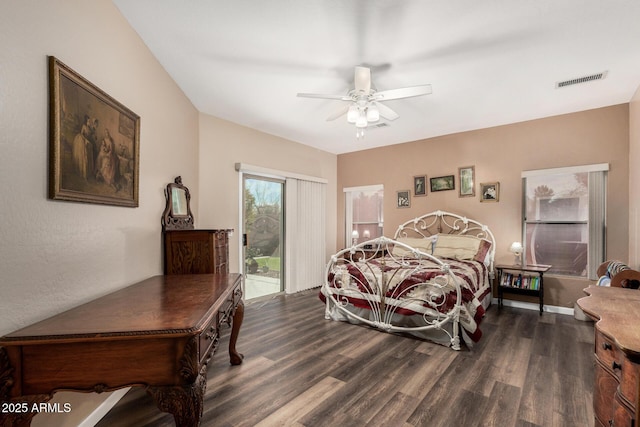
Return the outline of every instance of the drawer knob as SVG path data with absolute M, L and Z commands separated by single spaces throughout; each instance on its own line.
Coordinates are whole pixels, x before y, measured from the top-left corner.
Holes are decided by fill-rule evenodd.
M 605 341 L 602 345 L 602 348 L 605 350 L 611 350 L 612 348 L 611 344 L 606 342 Z
M 612 362 L 612 369 L 615 370 L 620 370 L 622 369 L 622 365 L 617 363 L 617 362 L 613 361 L 615 362 Z

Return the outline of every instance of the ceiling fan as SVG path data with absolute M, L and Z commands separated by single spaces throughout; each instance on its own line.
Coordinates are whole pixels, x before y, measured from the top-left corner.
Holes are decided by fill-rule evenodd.
M 327 121 L 335 120 L 345 114 L 349 123 L 355 124 L 357 139 L 364 137 L 364 131 L 370 124 L 379 121 L 381 117 L 387 120 L 395 120 L 400 116 L 389 107 L 381 103 L 384 101 L 425 95 L 433 93 L 430 84 L 381 91 L 377 91 L 372 85 L 370 68 L 356 65 L 354 75 L 354 87 L 345 95 L 317 94 L 309 93 L 297 93 L 298 97 L 333 99 L 349 102 L 328 117 Z

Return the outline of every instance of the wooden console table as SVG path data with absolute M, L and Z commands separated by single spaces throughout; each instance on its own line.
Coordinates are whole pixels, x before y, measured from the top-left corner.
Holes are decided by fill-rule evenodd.
M 230 362 L 235 365 L 242 363 L 243 356 L 235 349 L 244 311 L 242 300 L 242 276 L 237 273 L 156 276 L 22 329 L 0 338 L 0 401 L 5 410 L 0 413 L 0 426 L 28 426 L 40 405 L 49 401 L 58 389 L 86 392 L 103 392 L 130 386 L 144 386 L 162 411 L 172 413 L 178 426 L 198 426 L 202 415 L 207 363 L 218 345 L 220 323 L 233 323 L 229 346 Z
M 608 426 L 637 426 L 640 418 L 640 327 L 640 291 L 632 289 L 591 286 L 583 291 L 590 296 L 579 299 L 576 304 L 589 316 L 598 322 L 595 325 L 595 383 L 593 395 L 595 425 L 603 427 Z

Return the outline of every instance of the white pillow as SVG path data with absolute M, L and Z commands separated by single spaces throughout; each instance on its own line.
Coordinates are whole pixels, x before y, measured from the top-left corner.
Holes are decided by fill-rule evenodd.
M 475 258 L 480 246 L 481 239 L 475 236 L 465 235 L 439 234 L 433 253 L 436 256 L 446 258 L 451 258 L 461 260 L 471 260 Z
M 431 253 L 432 242 L 430 238 L 419 238 L 405 237 L 401 237 L 396 239 L 398 242 L 403 243 L 413 248 L 429 254 Z M 399 246 L 394 246 L 391 254 L 395 257 L 400 257 L 412 255 L 412 251 Z

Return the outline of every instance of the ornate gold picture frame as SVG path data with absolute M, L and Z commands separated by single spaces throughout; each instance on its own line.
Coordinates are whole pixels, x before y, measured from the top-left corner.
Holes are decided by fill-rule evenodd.
M 139 195 L 139 145 L 140 117 L 134 113 L 51 55 L 49 59 L 50 121 L 49 185 L 50 199 L 131 207 L 137 207 Z

